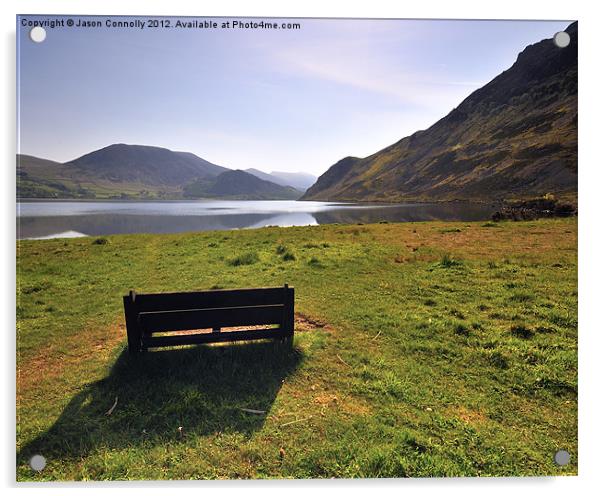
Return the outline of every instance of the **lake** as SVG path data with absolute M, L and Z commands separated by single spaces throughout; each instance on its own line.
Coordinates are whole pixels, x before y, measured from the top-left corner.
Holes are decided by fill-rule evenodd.
M 460 221 L 477 221 L 489 219 L 496 207 L 489 205 L 454 202 L 434 204 L 361 204 L 307 201 L 224 201 L 202 200 L 198 201 L 154 201 L 150 202 L 124 201 L 25 201 L 17 204 L 17 238 L 35 238 L 33 239 L 139 233 L 172 233 L 192 231 L 225 230 L 271 226 L 299 226 L 336 223 L 353 224 L 357 223 L 426 221 L 431 220 Z

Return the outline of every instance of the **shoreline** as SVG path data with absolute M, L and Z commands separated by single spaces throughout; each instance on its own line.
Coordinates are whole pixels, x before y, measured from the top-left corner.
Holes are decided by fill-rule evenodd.
M 491 224 L 501 227 L 508 224 L 520 224 L 528 222 L 532 222 L 569 219 L 571 217 L 540 217 L 542 218 L 519 221 L 508 219 L 494 222 L 488 219 L 474 220 L 447 220 L 435 219 L 412 221 L 401 221 L 397 222 L 387 221 L 364 223 L 333 223 L 298 225 L 287 226 L 269 225 L 258 227 L 243 227 L 227 229 L 216 229 L 167 232 L 128 232 L 105 234 L 89 234 L 73 231 L 65 231 L 57 234 L 69 233 L 69 236 L 56 236 L 52 235 L 16 238 L 17 243 L 24 241 L 45 241 L 104 238 L 110 237 L 139 236 L 160 236 L 214 235 L 220 233 L 248 231 L 253 232 L 265 231 L 275 229 L 287 230 L 292 229 L 329 228 L 333 227 L 344 228 L 351 228 L 355 227 L 370 228 L 380 225 L 433 225 L 437 224 L 450 225 L 473 225 L 483 227 L 496 227 Z
M 334 205 L 368 205 L 383 206 L 390 205 L 394 206 L 413 205 L 433 205 L 456 204 L 494 205 L 503 204 L 514 200 L 494 200 L 490 201 L 480 200 L 463 200 L 459 199 L 453 200 L 413 200 L 394 202 L 386 201 L 368 200 L 284 200 L 280 199 L 266 200 L 256 200 L 216 198 L 178 199 L 123 199 L 109 198 L 105 199 L 93 198 L 17 198 L 16 203 L 76 203 L 80 202 L 85 203 L 197 203 L 223 201 L 224 202 L 277 202 L 322 203 Z

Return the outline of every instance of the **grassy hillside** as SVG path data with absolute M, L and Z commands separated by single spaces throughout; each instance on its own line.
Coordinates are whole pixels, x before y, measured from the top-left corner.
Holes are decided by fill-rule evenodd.
M 63 164 L 61 163 L 28 155 L 17 155 L 17 198 L 72 198 L 85 197 L 91 193 L 79 183 L 67 180 L 63 177 Z
M 117 183 L 144 183 L 150 186 L 163 187 L 179 187 L 201 177 L 213 177 L 229 169 L 211 163 L 191 153 L 181 152 L 175 152 L 161 147 L 121 144 L 114 144 L 87 154 L 65 164 L 68 169 L 74 174 L 91 176 L 95 178 L 107 180 Z
M 163 148 L 120 144 L 110 146 L 83 156 L 69 163 L 60 163 L 27 155 L 17 155 L 17 198 L 71 199 L 75 198 L 98 199 L 162 199 L 207 198 L 253 200 L 297 200 L 303 193 L 289 186 L 262 179 L 253 174 L 238 170 L 232 170 L 212 164 L 191 153 L 171 151 Z
M 204 179 L 196 181 L 188 185 L 184 189 L 184 196 L 188 198 L 225 198 L 251 200 L 295 200 L 299 198 L 302 193 L 289 186 L 283 186 L 267 180 L 263 180 L 251 173 L 240 170 L 230 170 L 220 174 L 214 178 Z
M 331 167 L 306 193 L 302 199 L 332 201 L 354 200 L 386 202 L 444 200 L 492 200 L 530 198 L 550 193 L 569 200 L 577 200 L 577 22 L 566 28 L 571 37 L 570 46 L 560 49 L 549 39 L 527 47 L 519 55 L 514 65 L 468 97 L 456 108 L 428 129 L 416 133 L 366 158 L 347 157 Z
M 91 152 L 67 163 L 59 163 L 27 155 L 17 155 L 17 198 L 45 198 L 60 199 L 64 198 L 129 199 L 175 199 L 182 198 L 183 186 L 199 179 L 212 178 L 229 169 L 211 163 L 191 153 L 183 152 L 175 152 L 164 148 L 149 146 L 116 144 Z
M 577 223 L 574 218 L 517 223 L 419 223 L 281 228 L 169 235 L 136 235 L 18 242 L 18 399 L 18 480 L 324 477 L 371 477 L 577 474 Z M 288 353 L 268 343 L 150 352 L 134 362 L 124 353 L 125 335 L 121 298 L 130 288 L 145 292 L 280 285 L 286 282 L 295 286 L 297 318 L 294 351 Z M 38 452 L 48 459 L 48 467 L 38 475 L 28 468 L 27 459 Z M 553 453 L 562 447 L 572 454 L 570 466 L 562 468 L 553 463 Z M 266 415 L 247 413 L 240 408 L 266 410 Z
M 78 198 L 93 199 L 150 199 L 181 198 L 181 188 L 172 186 L 160 186 L 144 182 L 118 181 L 100 177 L 93 174 L 75 170 L 64 164 L 26 155 L 17 155 L 17 198 L 33 198 L 66 199 Z

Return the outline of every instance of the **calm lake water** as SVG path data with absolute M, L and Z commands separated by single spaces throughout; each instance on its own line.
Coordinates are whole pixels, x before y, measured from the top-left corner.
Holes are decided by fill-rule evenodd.
M 129 233 L 171 233 L 191 231 L 225 230 L 271 226 L 297 226 L 336 223 L 370 223 L 382 221 L 396 222 L 436 220 L 478 221 L 488 219 L 495 209 L 492 205 L 460 203 L 375 205 L 303 201 L 187 201 L 141 202 L 98 201 L 33 201 L 17 203 L 17 238 L 44 238 L 90 236 Z

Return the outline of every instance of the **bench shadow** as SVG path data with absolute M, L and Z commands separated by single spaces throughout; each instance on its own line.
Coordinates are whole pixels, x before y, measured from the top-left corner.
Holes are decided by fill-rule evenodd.
M 203 435 L 236 432 L 247 436 L 262 427 L 285 378 L 297 369 L 303 357 L 298 349 L 285 348 L 279 341 L 221 345 L 209 345 L 149 352 L 131 356 L 124 350 L 119 356 L 107 377 L 88 385 L 70 401 L 52 427 L 23 447 L 18 454 L 18 463 L 24 463 L 36 453 L 48 457 L 81 457 L 100 447 L 117 449 L 128 446 L 151 446 Z M 246 413 L 243 408 L 267 412 L 263 414 Z M 106 415 L 118 397 L 117 404 L 111 414 Z

